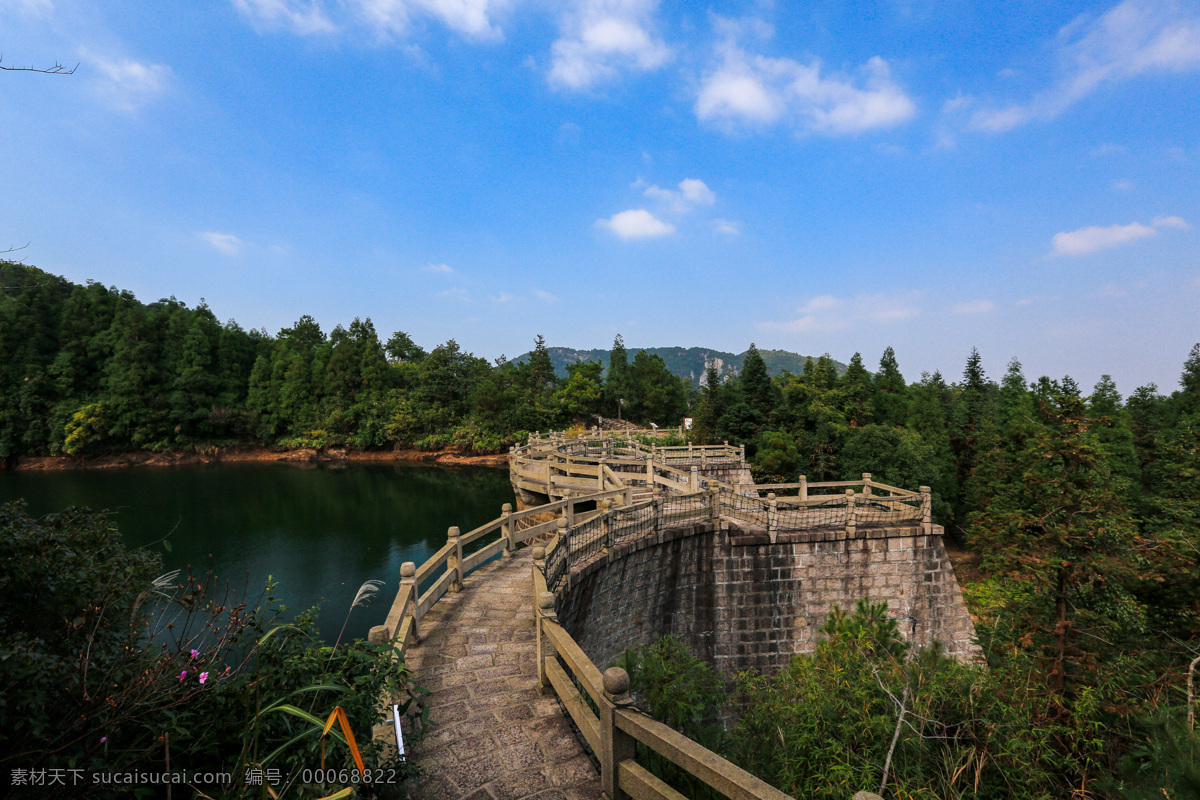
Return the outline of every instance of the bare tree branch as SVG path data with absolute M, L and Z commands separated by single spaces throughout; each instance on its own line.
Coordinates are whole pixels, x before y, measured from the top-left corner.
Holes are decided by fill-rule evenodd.
M 54 66 L 47 68 L 7 66 L 0 64 L 0 70 L 13 71 L 24 71 L 56 75 L 70 75 L 74 73 L 80 64 L 78 63 L 68 70 L 57 61 Z M 0 53 L 0 63 L 4 56 Z

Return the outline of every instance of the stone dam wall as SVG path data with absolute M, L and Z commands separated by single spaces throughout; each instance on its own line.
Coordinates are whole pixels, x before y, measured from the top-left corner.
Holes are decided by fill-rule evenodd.
M 781 532 L 773 545 L 765 534 L 744 534 L 732 527 L 706 524 L 665 531 L 655 536 L 618 546 L 571 577 L 568 586 L 559 592 L 557 612 L 563 625 L 601 670 L 610 665 L 626 648 L 648 644 L 667 633 L 679 636 L 727 678 L 751 667 L 767 673 L 786 665 L 793 654 L 812 651 L 821 626 L 834 606 L 850 611 L 861 597 L 885 602 L 896 616 L 916 618 L 915 639 L 922 646 L 939 639 L 950 656 L 976 658 L 971 621 L 936 525 L 933 535 L 924 535 L 920 526 L 899 528 L 859 528 L 851 539 L 844 530 Z M 901 630 L 909 636 L 913 622 L 900 619 Z

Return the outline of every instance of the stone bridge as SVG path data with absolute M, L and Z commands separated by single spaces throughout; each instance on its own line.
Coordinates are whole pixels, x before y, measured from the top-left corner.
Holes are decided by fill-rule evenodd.
M 850 608 L 861 596 L 883 602 L 912 623 L 903 628 L 920 646 L 938 639 L 956 657 L 973 657 L 972 626 L 942 543 L 942 529 L 932 524 L 929 488 L 914 492 L 878 483 L 868 474 L 849 482 L 753 484 L 741 447 L 665 447 L 596 432 L 583 437 L 537 436 L 510 452 L 510 476 L 522 507 L 467 533 L 450 527 L 446 544 L 422 565 L 404 564 L 401 586 L 385 623 L 371 630 L 372 641 L 393 643 L 393 659 L 405 661 L 418 684 L 430 689 L 431 718 L 438 724 L 415 751 L 426 774 L 416 793 L 426 798 L 681 798 L 634 759 L 635 742 L 656 751 L 731 798 L 783 800 L 786 796 L 689 739 L 629 708 L 628 677 L 618 668 L 600 672 L 624 650 L 675 633 L 728 677 L 745 668 L 774 670 L 815 644 L 815 632 L 833 607 Z M 395 739 L 382 725 L 375 735 Z

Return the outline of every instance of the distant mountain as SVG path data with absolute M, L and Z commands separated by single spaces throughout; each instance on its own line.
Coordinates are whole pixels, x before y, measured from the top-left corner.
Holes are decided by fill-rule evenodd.
M 704 348 L 663 347 L 659 348 L 644 348 L 646 353 L 662 357 L 669 371 L 686 379 L 699 386 L 709 363 L 715 364 L 722 379 L 740 374 L 746 353 L 736 354 Z M 560 347 L 548 347 L 557 376 L 566 377 L 566 365 L 598 360 L 607 369 L 611 351 L 603 349 L 582 350 Z M 785 370 L 794 374 L 802 373 L 808 356 L 781 350 L 758 350 L 772 376 L 780 374 Z M 847 368 L 845 364 L 834 361 L 838 374 L 844 374 Z M 641 348 L 628 348 L 628 356 L 630 363 Z M 520 362 L 527 361 L 531 353 L 525 353 L 514 360 Z

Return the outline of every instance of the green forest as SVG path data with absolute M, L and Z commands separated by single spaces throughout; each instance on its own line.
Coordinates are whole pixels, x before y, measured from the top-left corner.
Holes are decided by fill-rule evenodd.
M 855 614 L 830 620 L 822 646 L 773 678 L 749 676 L 741 687 L 746 708 L 739 739 L 727 743 L 730 755 L 795 796 L 848 797 L 843 787 L 872 788 L 890 738 L 894 791 L 910 797 L 1200 797 L 1200 750 L 1194 730 L 1194 674 L 1200 649 L 1200 343 L 1185 358 L 1178 387 L 1140 386 L 1124 397 L 1107 375 L 1089 390 L 1069 378 L 1029 377 L 1015 357 L 998 380 L 985 374 L 978 351 L 966 352 L 962 376 L 924 374 L 910 383 L 889 346 L 872 373 L 857 353 L 842 374 L 829 356 L 807 360 L 801 371 L 772 376 L 752 345 L 736 378 L 721 380 L 713 369 L 699 390 L 647 352 L 629 357 L 619 336 L 608 363 L 572 363 L 559 378 L 541 336 L 523 363 L 478 359 L 451 340 L 426 351 L 400 330 L 383 341 L 368 318 L 326 333 L 307 315 L 274 336 L 220 321 L 204 303 L 193 309 L 173 299 L 149 303 L 96 283 L 79 286 L 29 266 L 0 262 L 0 457 L 55 454 L 90 456 L 127 451 L 255 444 L 299 447 L 442 448 L 497 452 L 534 431 L 592 422 L 594 414 L 671 427 L 692 416 L 691 442 L 744 444 L 758 481 L 853 479 L 863 472 L 894 486 L 934 488 L 934 519 L 973 559 L 960 576 L 989 668 L 951 663 L 934 653 L 912 654 L 878 609 L 865 602 Z M 687 694 L 686 681 L 665 694 L 665 708 L 684 707 L 678 725 L 699 724 L 713 709 Z M 895 708 L 901 696 L 913 714 L 901 736 Z M 672 665 L 655 667 L 669 684 Z

